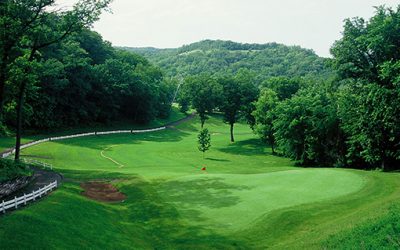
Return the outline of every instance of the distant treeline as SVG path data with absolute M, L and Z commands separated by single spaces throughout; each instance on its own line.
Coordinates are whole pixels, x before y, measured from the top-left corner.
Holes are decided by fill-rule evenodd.
M 123 47 L 122 49 L 138 53 L 146 57 L 152 62 L 162 68 L 166 75 L 171 77 L 180 76 L 184 77 L 198 75 L 206 73 L 216 76 L 233 76 L 241 70 L 246 70 L 251 72 L 255 76 L 254 81 L 256 85 L 260 85 L 264 81 L 272 77 L 277 77 L 281 76 L 292 77 L 328 78 L 332 76 L 332 70 L 326 66 L 326 59 L 319 57 L 311 50 L 304 49 L 297 46 L 287 46 L 275 43 L 263 44 L 242 44 L 229 41 L 211 40 L 206 40 L 174 49 L 136 48 Z

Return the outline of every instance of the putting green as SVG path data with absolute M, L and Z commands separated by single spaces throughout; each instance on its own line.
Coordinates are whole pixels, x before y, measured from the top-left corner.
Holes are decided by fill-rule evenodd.
M 240 175 L 236 174 L 203 174 L 192 176 L 186 176 L 162 183 L 158 186 L 160 194 L 165 200 L 174 204 L 188 221 L 201 224 L 211 228 L 230 232 L 248 227 L 259 218 L 272 211 L 278 209 L 303 204 L 328 200 L 358 191 L 364 185 L 365 181 L 361 176 L 349 171 L 342 171 L 327 169 L 306 169 L 302 170 L 293 170 L 259 174 Z

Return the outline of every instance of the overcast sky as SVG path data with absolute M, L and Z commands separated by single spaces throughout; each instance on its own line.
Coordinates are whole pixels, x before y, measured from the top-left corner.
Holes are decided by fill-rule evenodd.
M 373 6 L 384 5 L 394 7 L 400 4 L 400 0 L 114 0 L 111 6 L 113 14 L 105 13 L 94 27 L 105 39 L 118 46 L 171 48 L 206 39 L 218 39 L 252 43 L 261 43 L 276 42 L 288 45 L 299 45 L 306 48 L 312 49 L 321 56 L 329 57 L 329 49 L 333 42 L 341 37 L 343 22 L 345 18 L 358 16 L 368 18 L 372 16 L 374 12 Z M 74 0 L 57 0 L 61 3 L 67 3 Z

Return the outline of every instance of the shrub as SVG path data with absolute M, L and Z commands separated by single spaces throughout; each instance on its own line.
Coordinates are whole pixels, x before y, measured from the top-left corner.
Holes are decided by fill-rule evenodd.
M 0 159 L 0 183 L 20 177 L 24 176 L 28 176 L 32 174 L 32 172 L 28 166 L 29 165 L 27 165 L 23 163 L 18 163 L 12 160 L 4 159 Z

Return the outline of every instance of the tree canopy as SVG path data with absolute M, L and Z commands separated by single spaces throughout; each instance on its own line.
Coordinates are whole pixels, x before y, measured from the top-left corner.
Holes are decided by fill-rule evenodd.
M 301 48 L 297 46 L 287 46 L 275 43 L 261 44 L 248 44 L 236 43 L 231 41 L 211 40 L 205 40 L 175 49 L 136 48 L 122 47 L 121 49 L 136 52 L 144 56 L 157 65 L 164 71 L 167 76 L 174 77 L 178 75 L 184 76 L 192 76 L 206 73 L 210 75 L 218 75 L 222 76 L 227 75 L 234 76 L 241 70 L 245 69 L 254 73 L 254 83 L 258 85 L 272 77 L 315 77 L 322 78 L 329 77 L 333 73 L 326 65 L 326 59 L 318 57 L 313 51 Z
M 90 31 L 90 27 L 97 20 L 102 11 L 106 9 L 111 0 L 79 0 L 69 9 L 58 9 L 54 0 L 25 0 L 21 1 L 7 0 L 0 3 L 0 59 L 0 122 L 16 129 L 16 160 L 18 159 L 23 127 L 38 129 L 43 129 L 79 125 L 95 122 L 107 122 L 113 119 L 128 119 L 142 123 L 147 122 L 156 117 L 168 116 L 175 87 L 170 81 L 165 81 L 160 70 L 152 65 L 142 56 L 116 50 L 97 33 Z

